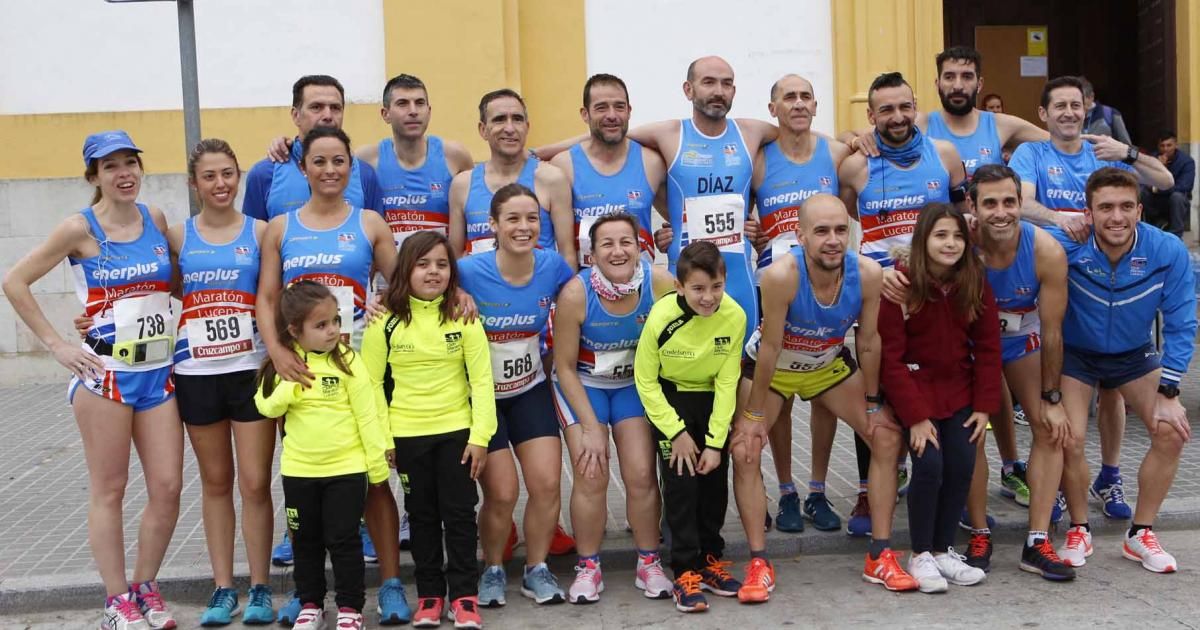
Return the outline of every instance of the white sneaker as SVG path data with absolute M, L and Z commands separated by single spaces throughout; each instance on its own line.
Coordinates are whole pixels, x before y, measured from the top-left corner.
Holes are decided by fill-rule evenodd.
M 956 552 L 953 547 L 949 547 L 946 553 L 934 555 L 934 559 L 941 574 L 949 583 L 962 586 L 970 586 L 980 583 L 986 578 L 986 574 L 982 569 L 965 564 L 966 557 Z
M 599 563 L 588 560 L 581 560 L 575 568 L 576 576 L 569 590 L 568 601 L 575 604 L 596 603 L 600 598 L 600 594 L 604 589 L 601 569 Z
M 336 630 L 362 630 L 364 626 L 363 615 L 350 609 L 342 610 L 339 609 L 336 620 Z
M 1122 553 L 1125 558 L 1140 562 L 1145 569 L 1158 573 L 1170 573 L 1177 571 L 1177 564 L 1173 556 L 1163 550 L 1158 541 L 1155 533 L 1149 529 L 1143 529 L 1136 535 L 1125 540 Z
M 140 611 L 136 598 L 130 592 L 113 598 L 112 604 L 105 607 L 100 625 L 101 630 L 149 630 L 149 626 Z
M 924 593 L 936 593 L 945 592 L 949 589 L 947 581 L 943 576 L 935 559 L 930 552 L 911 555 L 908 564 L 908 572 L 918 583 L 918 589 Z
M 299 613 L 293 626 L 293 630 L 323 630 L 324 626 L 324 609 L 313 605 L 306 605 Z
M 1093 554 L 1092 534 L 1082 526 L 1068 528 L 1065 537 L 1065 543 L 1058 551 L 1059 558 L 1066 564 L 1073 567 L 1080 567 L 1086 565 L 1086 558 Z
M 151 630 L 172 630 L 177 627 L 177 623 L 167 608 L 159 591 L 157 581 L 148 581 L 137 586 L 134 593 L 143 618 Z
M 645 597 L 653 599 L 664 599 L 672 597 L 673 583 L 665 574 L 662 567 L 660 559 L 656 554 L 650 562 L 640 558 L 636 571 L 635 587 L 642 590 Z
M 411 527 L 408 513 L 404 512 L 401 519 L 399 531 L 399 541 L 400 549 L 405 550 L 409 550 L 411 547 Z

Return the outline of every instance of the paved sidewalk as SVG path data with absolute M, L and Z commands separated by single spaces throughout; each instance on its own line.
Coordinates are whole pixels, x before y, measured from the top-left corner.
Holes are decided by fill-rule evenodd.
M 87 544 L 86 519 L 88 497 L 86 467 L 74 419 L 64 399 L 65 384 L 52 384 L 0 390 L 0 512 L 0 599 L 7 605 L 40 607 L 35 601 L 52 602 L 68 593 L 94 593 L 98 580 Z M 161 575 L 165 580 L 187 582 L 200 593 L 212 588 L 201 520 L 200 482 L 190 446 L 185 451 L 183 496 L 178 526 Z M 1165 527 L 1200 527 L 1200 448 L 1188 448 L 1159 523 Z M 828 477 L 828 494 L 843 519 L 849 514 L 857 484 L 852 432 L 842 424 L 837 434 Z M 821 533 L 808 528 L 801 536 L 771 532 L 768 544 L 780 553 L 859 552 L 864 544 L 839 532 Z M 1137 464 L 1149 444 L 1143 424 L 1131 416 L 1127 428 L 1122 459 L 1127 492 L 1131 505 L 1137 494 Z M 610 486 L 607 552 L 632 549 L 632 541 L 625 531 L 624 494 L 615 465 Z M 145 498 L 142 474 L 135 457 L 131 467 L 125 507 L 127 557 L 132 568 L 136 532 Z M 810 455 L 807 404 L 796 404 L 793 426 L 793 465 L 795 482 L 803 488 L 808 478 Z M 990 513 L 998 518 L 1000 534 L 1025 530 L 1025 510 L 998 496 L 998 474 L 993 471 Z M 743 554 L 746 548 L 731 493 L 726 529 L 731 554 Z M 1183 396 L 1186 407 L 1194 412 L 1200 405 L 1200 383 L 1190 375 Z M 899 548 L 907 547 L 907 527 L 902 504 L 897 511 L 895 539 Z M 1098 437 L 1093 425 L 1088 437 L 1089 462 L 1097 468 L 1099 460 Z M 777 493 L 773 465 L 763 465 L 773 512 Z M 277 539 L 283 527 L 280 483 L 274 482 Z M 1017 426 L 1020 453 L 1028 453 L 1029 429 Z M 564 476 L 563 499 L 565 507 L 570 491 L 570 476 Z M 1098 506 L 1093 505 L 1092 522 L 1104 526 Z M 244 575 L 246 570 L 239 546 L 236 572 Z M 987 446 L 995 471 L 999 461 L 992 443 Z M 281 571 L 277 581 L 281 587 L 287 582 Z M 42 593 L 31 599 L 21 594 Z

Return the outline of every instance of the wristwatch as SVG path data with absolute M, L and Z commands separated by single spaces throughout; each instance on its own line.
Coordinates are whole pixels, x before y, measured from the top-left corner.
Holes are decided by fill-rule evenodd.
M 1175 398 L 1180 395 L 1180 391 L 1177 386 L 1168 384 L 1160 384 L 1158 387 L 1157 392 L 1167 398 Z
M 1060 404 L 1062 396 L 1060 389 L 1049 389 L 1041 392 L 1041 399 L 1052 404 Z
M 1127 155 L 1122 161 L 1123 163 L 1131 165 L 1137 161 L 1140 154 L 1138 148 L 1131 145 L 1128 149 Z

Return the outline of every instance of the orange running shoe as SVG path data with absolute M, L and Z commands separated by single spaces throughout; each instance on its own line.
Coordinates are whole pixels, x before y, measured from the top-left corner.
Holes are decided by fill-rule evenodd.
M 719 596 L 728 597 L 735 597 L 743 585 L 726 569 L 733 564 L 729 561 L 724 561 L 712 554 L 707 554 L 705 558 L 705 565 L 700 572 L 702 579 L 701 588 Z
M 882 585 L 889 591 L 913 591 L 918 589 L 918 582 L 899 565 L 899 555 L 889 549 L 885 549 L 877 560 L 871 560 L 869 552 L 866 556 L 864 568 L 862 575 L 863 579 L 869 582 Z
M 701 590 L 702 577 L 694 571 L 686 571 L 673 582 L 673 597 L 677 610 L 687 613 L 694 612 L 702 612 L 708 609 L 708 603 Z
M 752 558 L 747 567 L 744 581 L 737 593 L 738 598 L 741 603 L 762 603 L 768 601 L 770 594 L 775 589 L 775 573 L 772 563 L 763 558 Z
M 514 549 L 518 542 L 518 533 L 515 521 L 513 521 L 509 536 L 504 549 L 503 557 L 503 561 L 506 562 L 510 561 L 513 557 Z
M 548 551 L 550 555 L 558 556 L 571 554 L 575 551 L 576 547 L 574 538 L 566 533 L 564 529 L 560 525 L 556 525 L 555 531 Z

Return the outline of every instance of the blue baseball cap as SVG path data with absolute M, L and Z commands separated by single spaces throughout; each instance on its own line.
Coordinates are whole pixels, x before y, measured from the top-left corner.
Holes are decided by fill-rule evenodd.
M 120 150 L 131 150 L 138 153 L 143 152 L 133 142 L 129 135 L 124 130 L 112 130 L 91 134 L 85 139 L 82 152 L 85 166 L 90 164 L 92 160 L 104 157 Z

